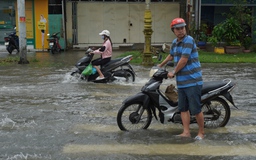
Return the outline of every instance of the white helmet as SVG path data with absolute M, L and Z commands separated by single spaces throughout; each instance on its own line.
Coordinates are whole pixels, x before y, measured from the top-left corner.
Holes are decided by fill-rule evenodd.
M 108 30 L 104 30 L 100 33 L 98 34 L 102 36 L 103 35 L 105 35 L 109 37 L 110 36 L 110 32 Z

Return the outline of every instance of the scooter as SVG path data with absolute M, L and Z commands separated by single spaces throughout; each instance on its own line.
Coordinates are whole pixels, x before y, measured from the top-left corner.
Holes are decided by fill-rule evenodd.
M 157 68 L 152 68 L 151 72 L 153 75 L 150 79 L 142 88 L 140 92 L 133 96 L 129 97 L 123 101 L 122 106 L 119 110 L 117 116 L 117 122 L 119 129 L 125 131 L 141 129 L 146 129 L 150 126 L 153 116 L 163 124 L 170 123 L 168 122 L 182 124 L 181 115 L 178 109 L 178 102 L 170 101 L 166 96 L 160 89 L 160 85 L 162 84 L 163 80 L 168 78 L 167 76 L 168 72 L 166 69 L 166 66 L 174 66 L 172 62 L 168 62 L 164 68 L 155 67 Z M 204 82 L 202 89 L 201 98 L 201 105 L 204 116 L 205 127 L 208 128 L 224 127 L 228 122 L 230 118 L 231 111 L 228 102 L 230 102 L 233 106 L 237 108 L 234 103 L 232 97 L 230 93 L 236 84 L 229 79 L 224 79 L 224 80 Z M 191 115 L 190 123 L 196 123 L 196 117 Z
M 47 39 L 49 41 L 49 45 L 50 51 L 52 54 L 56 54 L 54 53 L 59 52 L 60 54 L 61 50 L 61 47 L 59 43 L 59 38 L 61 37 L 57 36 L 60 32 L 55 33 L 51 34 L 53 35 L 47 34 L 47 36 L 51 37 Z
M 116 80 L 128 82 L 134 82 L 135 80 L 135 75 L 136 75 L 132 67 L 129 63 L 132 59 L 132 55 L 129 55 L 125 57 L 112 60 L 106 64 L 101 66 L 100 68 L 105 78 L 103 79 L 97 80 L 95 79 L 99 76 L 97 72 L 93 74 L 86 76 L 85 77 L 82 73 L 86 67 L 90 64 L 93 58 L 94 54 L 90 54 L 93 50 L 90 48 L 88 48 L 85 53 L 86 56 L 82 57 L 75 65 L 77 69 L 71 73 L 72 76 L 76 76 L 79 77 L 84 80 L 91 81 L 97 83 L 104 83 L 116 81 Z
M 10 54 L 12 54 L 13 50 L 14 50 L 16 49 L 18 54 L 19 50 L 19 38 L 16 34 L 16 31 L 15 31 L 13 32 L 12 32 L 6 35 L 9 35 L 5 37 L 4 37 L 6 49 L 9 53 Z

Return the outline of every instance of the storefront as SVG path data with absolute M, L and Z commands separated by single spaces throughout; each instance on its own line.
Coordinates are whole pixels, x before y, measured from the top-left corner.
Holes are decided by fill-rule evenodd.
M 48 46 L 47 40 L 48 26 L 48 0 L 26 0 L 25 3 L 25 15 L 26 29 L 27 45 L 30 45 L 37 49 L 41 49 L 42 47 L 47 48 Z M 0 3 L 0 13 L 1 11 L 0 18 L 0 43 L 2 43 L 3 45 L 5 33 L 9 33 L 15 30 L 14 28 L 16 27 L 17 35 L 19 35 L 19 28 L 18 23 L 19 25 L 18 19 L 17 0 L 1 0 Z
M 145 0 L 98 0 L 94 1 L 90 0 L 25 0 L 26 27 L 27 45 L 31 45 L 36 49 L 48 48 L 47 37 L 47 33 L 60 32 L 60 42 L 62 49 L 69 45 L 71 48 L 75 45 L 88 46 L 88 45 L 101 44 L 102 41 L 97 34 L 104 29 L 110 30 L 113 42 L 116 46 L 124 44 L 144 43 L 144 36 L 143 32 L 144 28 L 144 12 L 146 7 Z M 171 41 L 174 37 L 170 29 L 169 25 L 172 19 L 181 15 L 180 0 L 151 0 L 150 7 L 152 14 L 152 30 L 153 28 L 152 43 L 158 44 Z M 14 26 L 18 30 L 17 0 L 0 0 L 0 26 L 0 44 L 4 44 L 4 33 L 8 33 L 14 30 Z
M 16 26 L 15 11 L 15 0 L 1 0 L 0 3 L 0 14 L 0 44 L 3 44 L 4 40 L 5 33 L 8 33 L 14 31 L 14 27 Z

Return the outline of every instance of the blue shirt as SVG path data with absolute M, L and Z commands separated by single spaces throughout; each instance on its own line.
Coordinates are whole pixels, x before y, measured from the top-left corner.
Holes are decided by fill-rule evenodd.
M 182 41 L 178 42 L 177 43 L 177 38 L 173 40 L 172 45 L 170 52 L 171 56 L 175 57 L 174 58 L 174 61 L 175 67 L 179 61 L 181 57 L 187 57 L 188 59 L 187 64 L 179 71 L 176 74 L 177 87 L 180 88 L 184 88 L 203 84 L 202 76 L 201 65 L 199 61 L 197 48 L 194 39 L 190 36 L 188 35 L 184 37 Z

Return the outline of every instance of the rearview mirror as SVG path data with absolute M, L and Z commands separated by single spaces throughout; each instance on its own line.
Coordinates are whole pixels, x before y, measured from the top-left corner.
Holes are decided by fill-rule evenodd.
M 162 55 L 160 54 L 158 54 L 158 61 L 162 61 Z
M 170 51 L 170 46 L 165 43 L 162 45 L 162 52 L 167 53 L 171 52 Z

